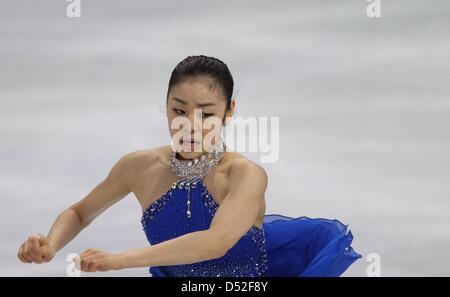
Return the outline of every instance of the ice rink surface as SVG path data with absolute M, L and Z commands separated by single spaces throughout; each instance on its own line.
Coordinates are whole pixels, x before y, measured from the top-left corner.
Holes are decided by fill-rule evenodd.
M 382 276 L 449 276 L 450 223 L 450 3 L 444 0 L 428 1 L 409 0 L 381 1 L 382 18 L 367 18 L 365 1 L 166 1 L 81 1 L 81 18 L 67 18 L 65 1 L 19 1 L 2 1 L 0 12 L 0 224 L 0 276 L 66 276 L 67 254 L 94 248 L 116 253 L 148 245 L 140 223 L 141 208 L 133 193 L 107 210 L 56 255 L 52 262 L 43 265 L 21 263 L 17 257 L 18 248 L 27 237 L 36 233 L 46 234 L 59 213 L 85 196 L 105 177 L 116 161 L 129 152 L 170 144 L 164 103 L 172 67 L 188 55 L 203 54 L 216 57 L 228 64 L 235 81 L 236 116 L 280 117 L 279 158 L 277 162 L 261 164 L 270 176 L 266 194 L 267 212 L 293 216 L 337 218 L 349 226 L 354 236 L 353 248 L 364 256 L 342 276 L 366 276 L 367 254 L 376 253 L 380 256 Z M 148 276 L 148 267 L 94 274 L 98 276 Z M 243 152 L 245 156 L 259 163 L 262 154 Z

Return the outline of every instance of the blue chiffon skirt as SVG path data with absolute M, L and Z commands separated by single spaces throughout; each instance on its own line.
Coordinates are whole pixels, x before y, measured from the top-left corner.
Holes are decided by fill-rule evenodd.
M 265 234 L 268 265 L 268 276 L 273 276 L 316 277 L 335 277 L 340 276 L 353 262 L 363 257 L 352 249 L 351 244 L 353 236 L 350 230 L 347 231 L 347 226 L 336 219 L 332 220 L 323 218 L 309 218 L 305 216 L 294 218 L 277 214 L 269 214 L 264 216 L 263 229 Z

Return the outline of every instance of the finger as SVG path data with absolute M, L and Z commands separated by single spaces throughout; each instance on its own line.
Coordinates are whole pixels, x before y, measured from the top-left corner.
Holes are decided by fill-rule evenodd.
M 33 261 L 38 264 L 40 264 L 44 262 L 42 256 L 42 252 L 41 247 L 39 247 L 38 239 L 37 238 L 33 240 L 32 252 L 31 252 L 33 257 Z
M 95 261 L 95 255 L 87 255 L 89 256 L 85 256 L 83 260 L 85 270 L 88 272 L 89 272 L 89 267 L 91 266 L 89 266 L 93 261 L 94 259 Z
M 87 250 L 80 255 L 80 258 L 86 260 L 84 261 L 89 261 L 93 259 L 93 257 L 96 257 L 97 255 L 97 253 L 95 249 L 89 249 Z
M 30 252 L 30 251 L 32 247 L 33 237 L 31 236 L 29 236 L 25 243 L 25 252 L 28 252 L 26 253 Z
M 30 253 L 33 257 L 35 259 L 40 259 L 42 255 L 42 253 L 40 249 L 40 246 L 38 237 L 33 237 L 33 238 L 30 244 L 31 244 L 31 248 Z
M 90 261 L 90 262 L 88 266 L 88 271 L 91 272 L 95 272 L 96 270 L 96 262 L 97 261 L 94 260 Z
M 96 262 L 96 271 L 105 271 L 109 270 L 107 265 L 104 259 L 98 259 Z
M 102 260 L 98 260 L 96 263 L 96 271 L 106 271 L 108 270 L 106 265 L 104 261 Z
M 32 257 L 29 253 L 29 241 L 28 239 L 25 243 L 25 244 L 23 252 L 23 256 L 30 264 L 32 261 Z
M 34 261 L 36 264 L 40 264 L 44 263 L 44 262 L 43 258 L 37 258 L 39 259 L 35 259 Z
M 39 242 L 41 246 L 44 245 L 48 245 L 48 241 L 46 237 L 43 235 L 38 233 L 38 234 L 35 235 L 39 238 Z
M 85 271 L 90 272 L 96 272 L 96 266 L 95 261 L 90 261 L 86 269 L 88 269 Z
M 86 263 L 87 263 L 85 259 L 85 258 L 80 255 L 80 259 L 79 264 L 80 265 L 79 270 L 84 271 L 85 271 Z
M 96 272 L 99 271 L 99 270 L 101 263 L 102 260 L 98 258 L 93 260 L 92 261 L 93 265 L 93 269 L 92 272 Z
M 42 264 L 44 262 L 42 258 L 43 257 L 34 257 L 33 260 L 34 263 L 38 264 Z
M 22 244 L 19 248 L 17 255 L 18 259 L 22 262 L 25 262 L 25 260 L 26 259 L 22 258 L 23 245 Z
M 24 251 L 25 253 L 28 252 L 29 243 L 29 239 L 31 238 L 28 238 L 24 243 Z
M 80 266 L 82 271 L 90 272 L 89 269 L 89 265 L 94 259 L 98 257 L 98 250 L 91 248 L 83 252 L 80 256 Z
M 23 263 L 32 263 L 26 259 L 23 254 L 24 252 L 24 244 L 19 248 L 18 257 Z
M 91 249 L 87 249 L 86 252 L 88 254 L 93 254 L 97 252 L 97 250 L 93 248 L 89 248 Z
M 80 257 L 85 257 L 91 255 L 93 253 L 93 249 L 90 249 L 86 250 L 80 254 Z
M 30 263 L 34 262 L 33 261 L 33 257 L 30 255 L 28 251 L 25 251 L 23 254 L 24 258 Z
M 87 259 L 87 255 L 85 254 L 80 254 L 79 257 L 79 262 L 80 270 L 84 271 L 83 270 L 88 262 Z
M 89 272 L 88 270 L 90 262 L 91 262 L 91 259 L 85 256 L 84 257 L 80 257 L 80 265 L 81 271 Z

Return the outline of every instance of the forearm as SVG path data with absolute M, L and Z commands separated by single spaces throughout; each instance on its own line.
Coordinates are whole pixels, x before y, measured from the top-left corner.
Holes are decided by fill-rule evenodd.
M 119 255 L 120 263 L 121 268 L 145 267 L 188 264 L 221 257 L 223 255 L 223 251 L 216 237 L 208 230 L 203 230 L 190 233 L 153 245 L 124 252 Z
M 51 228 L 47 237 L 50 246 L 52 246 L 56 252 L 62 248 L 68 243 L 85 227 L 82 223 L 78 215 L 74 209 L 68 208 L 61 213 L 57 218 L 53 224 Z

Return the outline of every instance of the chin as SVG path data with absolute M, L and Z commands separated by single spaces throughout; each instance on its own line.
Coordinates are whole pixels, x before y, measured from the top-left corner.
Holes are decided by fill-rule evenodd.
M 177 153 L 183 157 L 183 158 L 188 159 L 193 159 L 202 155 L 203 152 L 188 152 L 182 151 Z
M 198 146 L 190 148 L 185 147 L 181 147 L 181 151 L 179 151 L 179 154 L 184 157 L 187 158 L 194 158 L 198 156 L 199 156 L 205 152 L 203 146 L 199 145 L 201 146 Z M 188 150 L 190 149 L 191 151 Z

